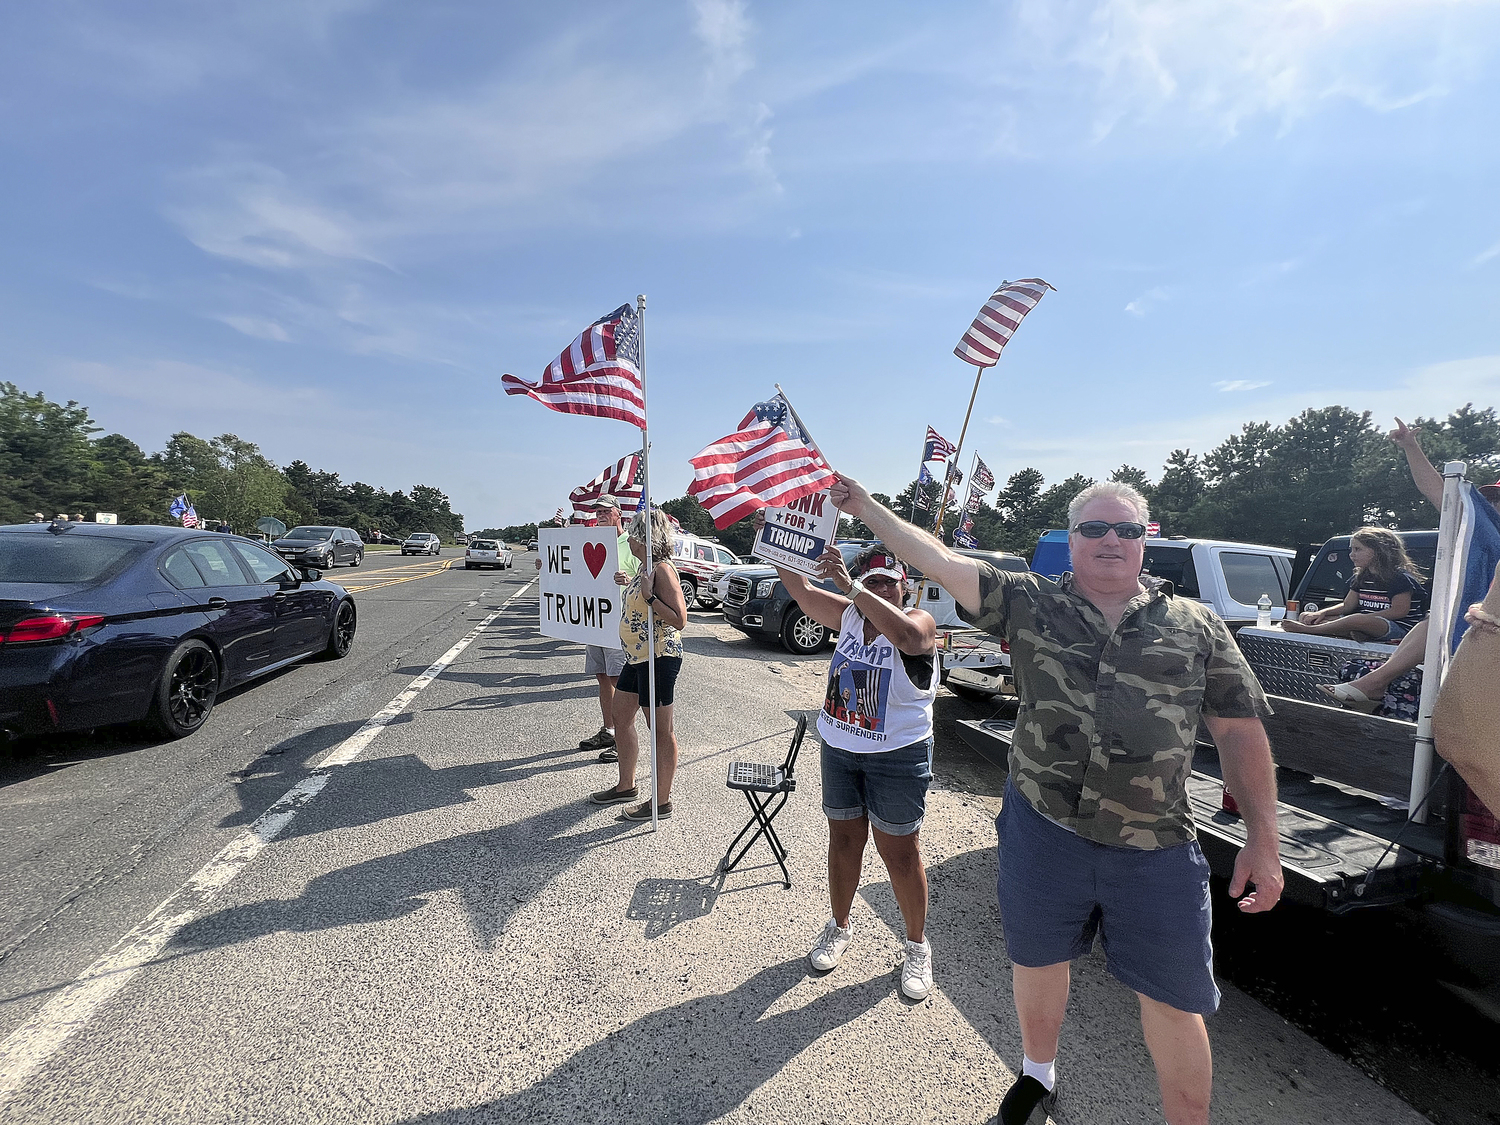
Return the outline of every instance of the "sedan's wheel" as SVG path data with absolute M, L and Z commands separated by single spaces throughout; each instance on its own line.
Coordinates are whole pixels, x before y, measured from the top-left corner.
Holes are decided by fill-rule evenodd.
M 189 736 L 205 723 L 215 704 L 219 683 L 219 673 L 217 661 L 211 648 L 201 640 L 191 639 L 180 644 L 169 657 L 157 689 L 150 717 L 154 726 L 170 739 Z
M 347 656 L 352 646 L 356 632 L 357 622 L 357 614 L 353 601 L 347 598 L 339 604 L 324 655 L 331 659 L 339 659 Z
M 697 588 L 695 583 L 691 578 L 683 577 L 679 580 L 686 607 L 690 609 L 693 608 L 697 595 Z
M 781 640 L 784 647 L 790 652 L 800 655 L 808 655 L 817 652 L 826 642 L 828 632 L 826 628 L 800 611 L 792 612 L 785 620 L 781 632 Z

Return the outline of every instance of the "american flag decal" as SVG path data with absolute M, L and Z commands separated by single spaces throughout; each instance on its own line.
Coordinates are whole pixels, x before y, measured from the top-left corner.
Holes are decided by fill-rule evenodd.
M 1026 316 L 1052 286 L 1041 279 L 1031 278 L 1002 284 L 985 304 L 954 350 L 959 359 L 979 367 L 988 367 L 996 364 L 1004 347 Z
M 538 383 L 528 383 L 508 373 L 501 377 L 507 394 L 523 394 L 558 412 L 614 418 L 645 429 L 646 421 L 641 379 L 639 318 L 633 305 L 626 304 L 592 324 L 546 369 Z

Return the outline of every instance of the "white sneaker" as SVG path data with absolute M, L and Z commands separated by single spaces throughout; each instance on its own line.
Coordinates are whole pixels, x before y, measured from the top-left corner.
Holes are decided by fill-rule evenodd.
M 912 1000 L 921 1000 L 927 997 L 933 986 L 930 942 L 925 940 L 921 944 L 907 940 L 906 945 L 906 957 L 902 969 L 900 986 L 903 993 Z
M 852 939 L 852 923 L 845 927 L 839 927 L 836 921 L 831 917 L 824 927 L 819 939 L 807 956 L 813 968 L 821 972 L 831 971 L 839 962 Z

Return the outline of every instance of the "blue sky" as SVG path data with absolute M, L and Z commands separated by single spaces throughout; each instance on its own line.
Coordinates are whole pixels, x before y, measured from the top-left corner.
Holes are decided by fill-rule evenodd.
M 282 464 L 295 458 L 391 489 L 435 483 L 475 527 L 545 517 L 573 487 L 634 446 L 623 423 L 565 417 L 500 391 L 502 371 L 532 379 L 591 320 L 645 292 L 655 495 L 681 495 L 693 455 L 781 382 L 835 466 L 891 493 L 911 479 L 927 423 L 956 440 L 974 374 L 950 350 L 1000 280 L 1037 275 L 1056 285 L 982 383 L 969 439 L 1000 476 L 1034 465 L 1051 481 L 1133 462 L 1155 476 L 1172 447 L 1210 448 L 1244 423 L 1337 403 L 1388 419 L 1500 403 L 1500 3 L 1475 0 L 1029 0 L 911 5 L 695 0 L 559 4 L 267 0 L 116 4 L 59 1 L 0 14 L 1 378 L 89 405 L 99 423 L 156 450 L 173 430 L 239 433 Z

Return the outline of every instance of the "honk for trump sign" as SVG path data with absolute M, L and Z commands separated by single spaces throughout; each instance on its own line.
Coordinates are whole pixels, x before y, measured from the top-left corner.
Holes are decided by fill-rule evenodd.
M 765 509 L 765 524 L 755 542 L 752 552 L 759 558 L 771 564 L 815 576 L 818 558 L 835 538 L 840 514 L 825 490 L 800 499 L 785 507 L 772 507 Z
M 613 577 L 618 568 L 616 530 L 611 527 L 594 528 L 571 526 L 562 528 L 539 530 L 540 576 L 540 631 L 545 636 L 609 648 L 620 648 L 619 625 L 624 588 L 615 585 Z

